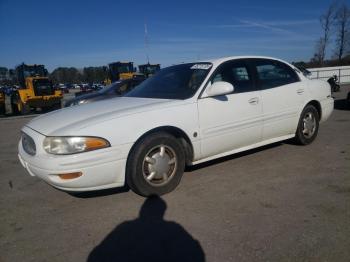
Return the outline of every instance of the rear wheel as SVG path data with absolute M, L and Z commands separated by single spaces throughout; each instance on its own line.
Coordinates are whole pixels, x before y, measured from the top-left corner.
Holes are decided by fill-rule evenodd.
M 307 145 L 313 142 L 316 137 L 318 133 L 319 125 L 319 114 L 316 108 L 312 105 L 307 105 L 302 112 L 300 118 L 298 126 L 296 133 L 295 140 L 298 144 L 305 145 Z
M 41 108 L 42 111 L 46 113 L 47 112 L 48 112 L 60 109 L 61 107 L 61 105 L 62 104 L 58 103 L 51 106 L 47 107 L 45 107 Z
M 185 152 L 179 140 L 172 136 L 166 133 L 155 133 L 144 138 L 136 144 L 128 159 L 126 177 L 128 186 L 136 193 L 142 196 L 162 195 L 172 191 L 176 188 L 180 181 L 184 172 L 185 164 Z
M 0 105 L 0 115 L 4 115 L 6 112 L 5 108 L 5 104 L 6 103 Z
M 23 115 L 30 113 L 30 107 L 26 104 L 21 101 L 19 101 L 17 105 L 18 109 L 18 112 Z

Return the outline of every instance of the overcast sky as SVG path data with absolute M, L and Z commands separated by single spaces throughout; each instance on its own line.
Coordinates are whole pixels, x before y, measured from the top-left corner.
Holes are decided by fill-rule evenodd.
M 314 51 L 315 43 L 321 34 L 319 18 L 331 1 L 325 0 L 313 0 L 273 1 L 269 0 L 221 1 L 189 1 L 128 1 L 75 1 L 71 0 L 49 1 L 24 0 L 20 1 L 0 0 L 0 66 L 13 67 L 22 62 L 44 64 L 50 71 L 59 66 L 73 66 L 77 67 L 105 65 L 114 61 L 133 61 L 137 64 L 146 63 L 145 32 L 144 25 L 146 21 L 148 32 L 148 51 L 151 63 L 159 63 L 163 66 L 189 61 L 235 55 L 268 55 L 292 61 L 309 60 Z M 328 53 L 333 53 L 332 46 Z

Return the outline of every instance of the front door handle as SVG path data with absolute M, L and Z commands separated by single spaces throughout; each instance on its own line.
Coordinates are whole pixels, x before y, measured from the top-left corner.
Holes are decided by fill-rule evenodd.
M 257 97 L 253 97 L 255 98 L 250 98 L 252 99 L 248 100 L 249 104 L 253 105 L 257 105 L 259 102 L 259 98 Z

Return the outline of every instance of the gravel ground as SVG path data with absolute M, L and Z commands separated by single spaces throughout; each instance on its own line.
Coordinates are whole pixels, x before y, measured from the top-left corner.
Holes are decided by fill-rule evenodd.
M 306 147 L 294 145 L 287 141 L 216 160 L 187 170 L 177 190 L 159 199 L 144 199 L 129 191 L 123 190 L 112 190 L 75 196 L 57 190 L 34 177 L 30 177 L 21 166 L 17 158 L 17 146 L 20 128 L 31 118 L 0 118 L 0 261 L 95 261 L 127 261 L 131 259 L 142 261 L 349 261 L 350 255 L 350 108 L 346 106 L 344 98 L 350 90 L 349 85 L 336 94 L 336 108 L 330 120 L 321 125 L 319 135 L 314 143 Z

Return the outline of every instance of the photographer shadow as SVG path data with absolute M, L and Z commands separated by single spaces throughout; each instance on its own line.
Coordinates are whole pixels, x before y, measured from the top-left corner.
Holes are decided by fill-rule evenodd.
M 97 246 L 92 250 L 88 258 L 88 262 L 107 261 L 150 261 L 154 262 L 159 261 L 189 261 L 194 262 L 205 261 L 205 256 L 199 242 L 192 237 L 182 226 L 174 222 L 166 221 L 163 218 L 167 207 L 165 201 L 159 197 L 154 196 L 146 199 L 141 208 L 139 217 L 134 220 L 125 222 L 119 225 Z

